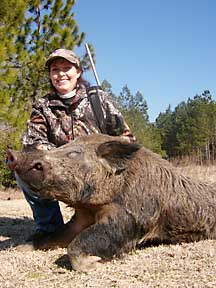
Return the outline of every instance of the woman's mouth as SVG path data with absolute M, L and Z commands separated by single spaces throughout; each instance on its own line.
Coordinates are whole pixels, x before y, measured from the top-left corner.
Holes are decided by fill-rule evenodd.
M 59 85 L 63 85 L 67 83 L 69 81 L 65 79 L 66 80 L 58 80 L 56 83 Z

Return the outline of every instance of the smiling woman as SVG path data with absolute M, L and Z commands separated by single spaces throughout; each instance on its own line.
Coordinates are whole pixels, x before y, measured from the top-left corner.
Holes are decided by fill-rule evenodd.
M 81 74 L 81 70 L 75 66 L 75 65 L 64 59 L 56 59 L 51 63 L 50 68 L 50 78 L 53 85 L 60 94 L 66 94 L 70 92 L 75 88 L 77 81 Z
M 82 69 L 79 59 L 71 50 L 63 49 L 56 49 L 48 58 L 45 64 L 47 68 L 52 91 L 34 103 L 30 119 L 27 124 L 27 129 L 23 136 L 22 141 L 24 150 L 49 150 L 63 145 L 73 140 L 82 136 L 101 132 L 92 109 L 87 92 L 89 85 L 82 77 Z M 35 191 L 32 191 L 16 174 L 16 179 L 33 211 L 33 215 L 36 225 L 36 233 L 32 239 L 34 244 L 35 239 L 46 237 L 49 233 L 53 233 L 60 229 L 64 230 L 66 225 L 69 226 L 70 222 L 64 225 L 62 216 L 58 202 L 40 198 L 36 195 Z M 102 107 L 102 112 L 104 115 L 104 127 L 107 134 L 115 136 L 120 135 L 133 142 L 134 138 L 128 126 L 125 122 L 121 114 L 115 107 L 111 101 L 111 96 L 102 91 L 99 91 L 99 96 Z M 14 169 L 13 160 L 8 153 L 8 167 L 13 170 Z M 36 170 L 41 171 L 41 166 L 37 163 Z
M 66 52 L 65 49 L 57 49 L 59 50 L 53 52 L 48 59 L 46 63 L 49 69 L 49 76 L 52 84 L 56 91 L 63 95 L 69 93 L 74 90 L 77 84 L 77 82 L 80 77 L 82 73 L 82 69 L 81 69 L 79 61 L 75 54 L 71 51 Z

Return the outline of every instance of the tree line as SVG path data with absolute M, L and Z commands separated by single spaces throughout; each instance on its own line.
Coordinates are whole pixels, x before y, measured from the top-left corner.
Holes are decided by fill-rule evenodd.
M 149 123 L 148 110 L 148 105 L 141 92 L 137 91 L 134 96 L 126 84 L 118 96 L 112 94 L 119 104 L 119 107 L 137 139 L 138 143 L 139 143 L 159 154 L 163 157 L 169 159 L 169 160 L 178 159 L 179 161 L 188 159 L 198 164 L 208 163 L 214 163 L 216 158 L 216 104 L 209 90 L 204 90 L 201 95 L 195 95 L 194 97 L 180 103 L 172 110 L 170 104 L 165 112 L 160 112 L 154 123 Z M 109 83 L 109 90 L 111 86 Z
M 162 113 L 157 117 L 155 125 L 160 131 L 162 139 L 162 147 L 166 152 L 167 156 L 170 158 L 181 158 L 186 156 L 200 164 L 204 163 L 214 163 L 216 156 L 216 103 L 212 98 L 212 96 L 209 90 L 205 90 L 201 95 L 195 95 L 193 99 L 189 98 L 177 105 L 173 111 L 168 107 L 166 111 Z
M 0 6 L 0 108 L 0 186 L 14 186 L 15 182 L 11 173 L 5 166 L 5 151 L 9 145 L 12 149 L 21 149 L 20 138 L 26 126 L 26 122 L 29 117 L 32 103 L 47 92 L 49 88 L 49 83 L 44 66 L 45 58 L 55 49 L 61 47 L 73 50 L 82 45 L 85 39 L 85 33 L 80 31 L 73 12 L 74 0 L 28 0 L 1 0 Z M 111 84 L 105 79 L 102 84 L 102 88 L 110 93 L 123 114 L 125 119 L 131 128 L 139 143 L 168 159 L 175 158 L 192 157 L 200 163 L 207 161 L 211 162 L 215 161 L 216 123 L 216 105 L 209 90 L 204 91 L 201 95 L 195 95 L 193 99 L 188 98 L 187 102 L 181 102 L 172 112 L 170 105 L 165 112 L 160 112 L 154 124 L 149 121 L 147 102 L 141 92 L 131 93 L 130 88 L 125 84 L 118 96 L 113 93 Z M 89 69 L 88 56 L 85 54 L 80 57 L 84 71 Z M 95 60 L 95 52 L 93 46 L 89 44 L 90 50 Z

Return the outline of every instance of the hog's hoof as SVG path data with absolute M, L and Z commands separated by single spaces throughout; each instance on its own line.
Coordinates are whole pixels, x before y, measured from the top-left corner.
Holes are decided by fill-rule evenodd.
M 89 254 L 82 253 L 77 256 L 78 255 L 70 255 L 70 252 L 69 254 L 69 258 L 73 269 L 77 271 L 84 272 L 88 272 L 88 271 L 96 269 L 100 265 L 102 265 L 98 262 L 101 260 L 101 257 L 88 255 Z

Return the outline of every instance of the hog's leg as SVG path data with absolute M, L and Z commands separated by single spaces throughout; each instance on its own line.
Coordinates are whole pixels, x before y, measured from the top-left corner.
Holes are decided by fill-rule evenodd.
M 94 224 L 84 230 L 72 241 L 68 247 L 68 253 L 72 266 L 74 270 L 85 271 L 94 268 L 101 259 L 107 260 L 115 256 L 119 256 L 122 252 L 126 252 L 130 250 L 135 247 L 135 242 L 136 227 L 133 219 L 131 215 L 127 214 L 124 210 L 121 210 L 116 213 L 112 214 L 103 213 L 102 218 L 99 217 L 98 221 Z
M 84 209 L 76 209 L 75 214 L 69 222 L 64 225 L 55 232 L 50 234 L 50 235 L 39 238 L 34 240 L 33 243 L 34 248 L 37 249 L 45 250 L 50 249 L 54 249 L 58 247 L 65 248 L 69 245 L 74 238 L 84 229 L 90 225 L 94 222 L 94 217 L 91 212 L 90 210 Z

